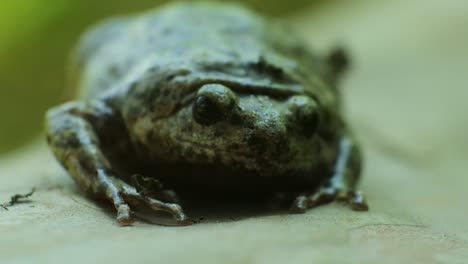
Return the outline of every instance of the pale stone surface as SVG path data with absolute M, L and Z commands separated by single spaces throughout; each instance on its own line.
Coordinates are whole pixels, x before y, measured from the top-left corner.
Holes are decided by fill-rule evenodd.
M 394 1 L 348 5 L 314 11 L 312 16 L 307 12 L 293 20 L 302 34 L 311 42 L 326 48 L 337 39 L 350 44 L 355 60 L 354 70 L 344 84 L 348 114 L 366 150 L 366 168 L 362 186 L 372 207 L 370 213 L 355 213 L 338 204 L 318 208 L 303 215 L 274 215 L 238 218 L 224 221 L 213 219 L 189 227 L 164 227 L 138 222 L 133 226 L 124 228 L 117 226 L 111 213 L 80 195 L 73 183 L 57 165 L 43 144 L 33 145 L 0 160 L 0 198 L 5 203 L 13 193 L 25 193 L 33 186 L 38 187 L 30 203 L 19 204 L 6 211 L 0 208 L 0 263 L 283 263 L 468 263 L 468 206 L 466 202 L 468 185 L 467 165 L 468 149 L 468 118 L 466 114 L 468 93 L 468 7 L 465 1 Z

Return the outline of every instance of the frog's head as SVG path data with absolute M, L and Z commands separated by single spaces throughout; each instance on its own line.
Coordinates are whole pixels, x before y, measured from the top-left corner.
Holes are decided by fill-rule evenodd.
M 169 117 L 161 118 L 152 122 L 150 142 L 146 142 L 159 158 L 171 162 L 183 162 L 193 164 L 221 164 L 227 167 L 248 170 L 264 175 L 275 173 L 307 170 L 316 164 L 320 150 L 320 142 L 317 132 L 320 126 L 321 116 L 319 104 L 309 96 L 299 94 L 285 95 L 279 95 L 260 93 L 229 87 L 226 85 L 213 83 L 201 85 L 194 93 L 190 101 Z

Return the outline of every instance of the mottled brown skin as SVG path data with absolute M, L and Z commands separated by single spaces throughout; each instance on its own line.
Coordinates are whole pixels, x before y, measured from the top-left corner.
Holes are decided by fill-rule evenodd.
M 78 48 L 73 64 L 74 88 L 81 93 L 76 100 L 52 109 L 47 113 L 47 134 L 48 142 L 56 157 L 83 190 L 105 198 L 115 205 L 118 222 L 123 225 L 131 224 L 131 207 L 144 203 L 155 210 L 167 211 L 180 225 L 190 223 L 180 206 L 177 193 L 199 196 L 268 196 L 279 192 L 290 198 L 292 212 L 303 212 L 319 204 L 343 198 L 356 210 L 367 210 L 367 206 L 356 186 L 359 177 L 361 159 L 357 148 L 340 114 L 339 92 L 335 84 L 347 65 L 346 57 L 340 49 L 324 57 L 311 54 L 287 29 L 274 25 L 238 6 L 215 4 L 177 4 L 136 16 L 111 20 L 100 25 L 86 35 Z

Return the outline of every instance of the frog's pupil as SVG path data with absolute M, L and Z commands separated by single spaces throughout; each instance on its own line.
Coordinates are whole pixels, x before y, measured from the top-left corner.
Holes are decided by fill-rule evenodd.
M 223 114 L 216 103 L 211 98 L 204 96 L 198 96 L 195 101 L 193 108 L 193 115 L 196 122 L 203 125 L 211 125 L 221 120 L 223 116 Z

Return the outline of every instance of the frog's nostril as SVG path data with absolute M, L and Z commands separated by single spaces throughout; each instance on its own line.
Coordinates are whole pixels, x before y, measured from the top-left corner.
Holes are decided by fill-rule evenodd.
M 251 131 L 247 134 L 246 138 L 246 142 L 252 151 L 256 152 L 258 154 L 277 153 L 275 152 L 280 146 L 284 146 L 285 142 L 287 139 L 287 130 L 285 126 L 277 120 L 277 122 L 267 122 L 257 123 Z

